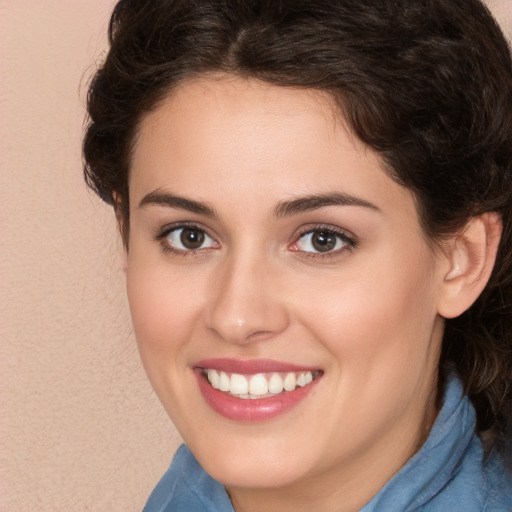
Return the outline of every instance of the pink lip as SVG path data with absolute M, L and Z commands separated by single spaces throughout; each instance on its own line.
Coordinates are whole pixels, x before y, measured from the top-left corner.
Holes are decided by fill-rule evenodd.
M 210 359 L 195 364 L 194 372 L 201 392 L 204 398 L 213 410 L 228 419 L 238 421 L 255 422 L 268 420 L 276 417 L 295 407 L 305 399 L 317 384 L 321 377 L 316 378 L 311 384 L 288 392 L 285 391 L 272 397 L 256 399 L 241 399 L 215 389 L 211 386 L 202 372 L 202 368 L 209 368 L 232 373 L 248 374 L 274 372 L 309 371 L 315 369 L 306 367 L 291 365 L 268 360 L 251 360 Z
M 236 373 L 245 375 L 250 374 L 274 372 L 289 372 L 312 371 L 318 370 L 318 368 L 305 366 L 300 366 L 272 360 L 261 359 L 253 360 L 242 360 L 222 358 L 214 358 L 200 361 L 194 364 L 194 367 L 199 368 L 213 369 L 230 373 Z

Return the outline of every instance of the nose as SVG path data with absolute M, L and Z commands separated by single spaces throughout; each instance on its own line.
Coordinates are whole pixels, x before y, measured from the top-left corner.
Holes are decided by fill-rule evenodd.
M 249 260 L 241 257 L 236 261 L 226 261 L 217 271 L 214 281 L 215 285 L 211 292 L 205 314 L 207 328 L 213 331 L 224 340 L 234 344 L 245 344 L 260 340 L 270 339 L 284 331 L 289 324 L 289 314 L 280 289 L 277 269 L 263 259 L 252 258 Z

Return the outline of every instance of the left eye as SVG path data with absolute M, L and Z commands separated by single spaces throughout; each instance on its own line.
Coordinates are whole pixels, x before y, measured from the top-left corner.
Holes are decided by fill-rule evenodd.
M 194 227 L 178 227 L 170 231 L 165 235 L 164 239 L 166 243 L 175 249 L 183 251 L 190 251 L 213 247 L 216 245 L 214 241 L 204 230 Z
M 325 230 L 314 230 L 302 234 L 296 243 L 297 249 L 304 252 L 323 253 L 333 252 L 339 250 L 348 245 L 350 245 L 350 240 L 346 237 L 333 231 Z

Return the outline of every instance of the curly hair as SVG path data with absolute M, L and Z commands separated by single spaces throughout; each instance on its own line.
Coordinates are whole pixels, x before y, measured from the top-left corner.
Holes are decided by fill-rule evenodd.
M 488 448 L 504 448 L 511 422 L 512 380 L 512 78 L 510 47 L 486 7 L 477 0 L 250 0 L 120 0 L 114 9 L 109 28 L 110 52 L 92 80 L 88 98 L 89 121 L 83 145 L 86 183 L 104 200 L 115 205 L 122 222 L 124 243 L 128 245 L 129 223 L 128 182 L 131 152 L 141 118 L 154 109 L 179 84 L 193 77 L 222 72 L 258 79 L 274 85 L 317 89 L 327 92 L 335 99 L 349 128 L 366 144 L 379 153 L 391 178 L 413 191 L 424 232 L 433 243 L 461 230 L 471 217 L 490 211 L 499 213 L 504 227 L 495 267 L 487 287 L 472 307 L 458 318 L 446 320 L 440 369 L 441 378 L 449 369 L 457 371 L 477 412 L 477 429 Z

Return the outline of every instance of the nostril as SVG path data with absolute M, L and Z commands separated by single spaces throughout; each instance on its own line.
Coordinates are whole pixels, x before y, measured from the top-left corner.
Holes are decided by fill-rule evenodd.
M 273 336 L 275 334 L 271 331 L 265 331 L 261 330 L 263 331 L 259 331 L 249 334 L 248 339 L 257 341 L 256 340 L 269 338 Z

